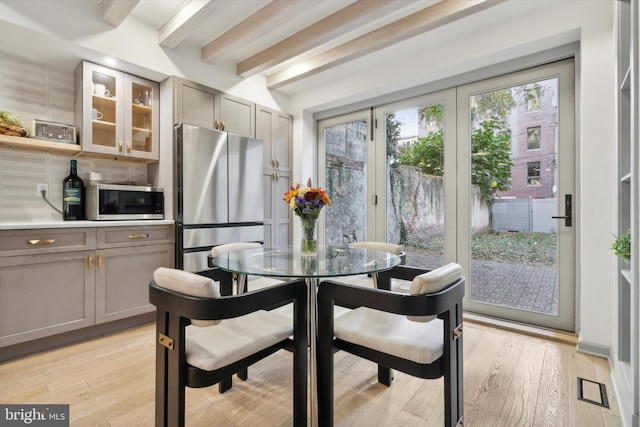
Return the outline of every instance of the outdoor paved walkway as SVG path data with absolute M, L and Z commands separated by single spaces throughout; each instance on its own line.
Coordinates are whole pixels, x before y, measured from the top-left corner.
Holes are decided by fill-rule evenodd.
M 471 282 L 471 300 L 486 303 L 551 314 L 558 314 L 558 290 L 556 284 L 556 278 L 557 270 L 553 268 L 510 264 L 505 263 L 473 260 L 471 274 L 465 274 Z M 419 267 L 434 269 L 444 264 L 443 257 L 414 252 L 407 252 L 407 264 Z

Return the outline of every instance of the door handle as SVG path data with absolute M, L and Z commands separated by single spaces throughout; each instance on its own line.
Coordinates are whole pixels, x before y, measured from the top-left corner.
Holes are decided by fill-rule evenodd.
M 550 218 L 557 219 L 564 219 L 565 221 L 565 226 L 570 227 L 572 226 L 572 195 L 570 194 L 566 194 L 565 197 L 565 215 L 559 216 L 553 216 Z

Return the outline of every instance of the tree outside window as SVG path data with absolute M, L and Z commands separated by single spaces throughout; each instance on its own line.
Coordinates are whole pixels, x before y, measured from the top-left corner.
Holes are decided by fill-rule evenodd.
M 527 185 L 541 185 L 540 180 L 540 162 L 531 162 L 527 164 Z
M 533 127 L 527 128 L 527 150 L 540 149 L 540 136 L 541 130 L 540 126 Z
M 526 94 L 527 102 L 527 112 L 538 111 L 541 109 L 540 97 L 541 93 L 540 88 L 537 84 L 535 86 L 528 89 Z

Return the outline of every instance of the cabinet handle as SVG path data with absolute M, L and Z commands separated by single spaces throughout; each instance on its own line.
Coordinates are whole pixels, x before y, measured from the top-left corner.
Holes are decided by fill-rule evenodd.
M 104 263 L 103 254 L 102 255 L 101 253 L 97 255 L 97 266 L 98 268 L 102 268 Z
M 275 159 L 271 159 L 271 163 L 272 167 L 276 168 L 275 167 Z
M 131 142 L 129 141 L 126 142 L 127 149 L 127 153 L 131 153 L 132 147 Z
M 118 146 L 119 152 L 122 152 L 123 150 L 123 144 L 122 140 L 119 140 L 118 142 Z
M 41 245 L 52 244 L 57 240 L 55 239 L 35 239 L 31 240 L 27 240 L 30 245 Z
M 279 160 L 276 159 L 275 161 L 276 165 L 276 168 L 279 168 Z
M 221 121 L 221 126 L 220 130 L 224 131 L 224 130 L 226 126 L 224 122 L 225 121 Z
M 219 120 L 216 119 L 214 125 L 214 129 L 219 130 Z
M 131 239 L 141 239 L 148 238 L 150 234 L 146 233 L 140 233 L 138 234 L 129 234 L 128 238 Z
M 279 175 L 277 174 L 275 174 L 275 178 L 276 182 L 279 182 Z
M 94 256 L 93 254 L 89 254 L 88 257 L 87 267 L 90 269 L 93 268 L 93 264 Z

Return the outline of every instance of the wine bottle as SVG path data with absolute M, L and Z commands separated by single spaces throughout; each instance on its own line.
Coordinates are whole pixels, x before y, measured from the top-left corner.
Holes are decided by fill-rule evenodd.
M 80 220 L 85 218 L 84 199 L 84 187 L 82 179 L 77 174 L 77 161 L 72 159 L 70 162 L 70 175 L 63 180 L 63 220 Z

